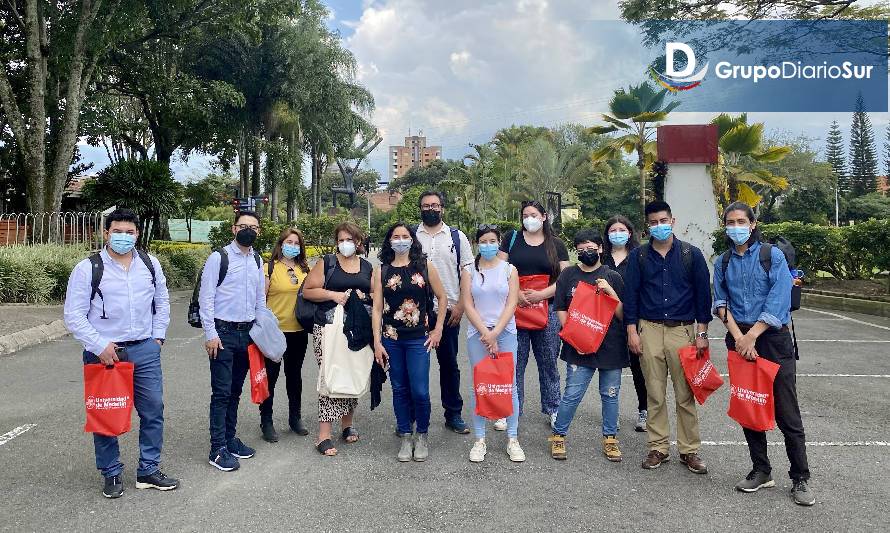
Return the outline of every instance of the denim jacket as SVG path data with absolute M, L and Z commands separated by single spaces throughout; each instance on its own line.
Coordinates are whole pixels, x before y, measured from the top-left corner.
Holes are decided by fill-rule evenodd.
M 726 307 L 729 299 L 729 307 L 737 323 L 750 324 L 760 321 L 774 328 L 780 328 L 790 322 L 791 292 L 793 280 L 783 253 L 774 245 L 771 250 L 771 268 L 768 274 L 764 270 L 759 261 L 760 242 L 756 242 L 740 256 L 733 248 L 726 274 L 722 270 L 722 254 L 714 260 L 714 314 L 719 308 Z M 728 296 L 723 284 L 726 275 Z

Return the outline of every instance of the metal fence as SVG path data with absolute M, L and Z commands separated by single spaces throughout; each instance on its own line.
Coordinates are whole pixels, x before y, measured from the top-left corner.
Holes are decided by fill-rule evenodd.
M 0 214 L 0 246 L 44 244 L 88 244 L 98 247 L 102 245 L 102 227 L 103 213 L 98 211 L 92 212 L 59 212 L 37 213 L 14 213 Z

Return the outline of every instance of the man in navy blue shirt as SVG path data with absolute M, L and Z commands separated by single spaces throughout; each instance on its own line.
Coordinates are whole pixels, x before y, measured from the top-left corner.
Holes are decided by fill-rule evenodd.
M 642 463 L 643 469 L 656 469 L 669 458 L 670 425 L 666 403 L 666 387 L 669 374 L 673 385 L 677 416 L 677 437 L 680 460 L 690 471 L 700 474 L 707 473 L 707 466 L 698 454 L 700 446 L 699 423 L 694 398 L 685 377 L 678 353 L 680 347 L 695 344 L 700 353 L 708 347 L 707 327 L 711 319 L 710 276 L 707 263 L 700 249 L 673 237 L 674 219 L 669 205 L 662 201 L 653 201 L 646 205 L 645 214 L 651 239 L 648 244 L 639 247 L 629 255 L 625 280 L 624 309 L 629 348 L 633 355 L 639 357 L 647 386 L 648 419 L 647 424 L 649 453 Z
M 715 313 L 727 325 L 726 346 L 751 361 L 761 357 L 780 365 L 773 388 L 776 423 L 784 436 L 786 450 L 791 466 L 789 474 L 792 480 L 792 500 L 799 505 L 810 506 L 815 503 L 815 495 L 807 486 L 810 475 L 806 450 L 805 437 L 796 391 L 796 361 L 794 347 L 789 328 L 793 280 L 784 254 L 778 247 L 761 243 L 753 210 L 745 203 L 735 202 L 724 211 L 724 221 L 730 248 L 727 265 L 721 255 L 716 259 L 714 273 Z M 738 491 L 751 493 L 760 489 L 775 486 L 767 453 L 766 433 L 745 428 L 744 433 L 753 465 L 751 472 L 735 486 Z M 761 259 L 761 250 L 768 246 L 770 254 Z M 769 267 L 762 261 L 769 256 Z

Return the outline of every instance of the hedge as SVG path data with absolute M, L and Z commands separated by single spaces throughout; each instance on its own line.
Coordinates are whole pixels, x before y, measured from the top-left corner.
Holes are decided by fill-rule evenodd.
M 367 232 L 366 221 L 358 221 L 345 214 L 313 216 L 307 215 L 299 217 L 295 223 L 279 222 L 273 222 L 267 218 L 261 221 L 261 231 L 253 247 L 262 253 L 270 252 L 281 233 L 286 228 L 295 226 L 302 232 L 307 243 L 311 243 L 307 248 L 307 256 L 311 257 L 333 252 L 335 247 L 333 232 L 337 225 L 345 221 L 354 221 Z M 210 247 L 214 248 L 226 245 L 232 241 L 231 225 L 222 225 L 211 230 L 209 234 Z

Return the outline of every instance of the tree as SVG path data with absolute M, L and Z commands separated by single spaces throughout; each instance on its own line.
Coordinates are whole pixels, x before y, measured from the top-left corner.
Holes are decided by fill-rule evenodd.
M 140 217 L 140 234 L 138 245 L 144 247 L 161 232 L 160 222 L 161 216 L 171 216 L 178 211 L 183 187 L 174 179 L 166 165 L 158 161 L 142 160 L 124 160 L 106 167 L 98 174 L 97 178 L 86 183 L 83 189 L 83 195 L 88 205 L 93 209 L 105 209 L 111 206 L 133 209 Z
M 861 196 L 876 191 L 877 159 L 874 135 L 869 115 L 864 110 L 864 103 L 861 93 L 857 99 L 851 127 L 849 156 L 850 162 L 849 178 L 851 183 L 850 195 L 854 197 Z
M 826 140 L 826 160 L 831 166 L 837 189 L 840 194 L 847 194 L 852 189 L 846 169 L 846 160 L 843 143 L 843 139 L 841 131 L 836 119 L 831 125 Z
M 846 12 L 851 10 L 851 6 L 857 0 L 761 0 L 757 1 L 741 0 L 726 1 L 722 0 L 701 0 L 694 2 L 675 1 L 655 2 L 648 0 L 620 0 L 619 5 L 624 19 L 632 22 L 646 20 L 705 19 L 715 19 L 722 20 L 735 18 L 748 19 L 767 19 L 774 18 L 793 19 L 797 18 L 804 19 L 813 17 L 816 12 L 823 18 L 839 18 Z
M 544 138 L 538 138 L 531 143 L 523 153 L 521 169 L 523 180 L 524 189 L 529 193 L 529 197 L 543 202 L 547 192 L 558 192 L 564 195 L 585 175 L 590 171 L 589 151 L 584 146 L 577 144 L 571 144 L 558 151 L 551 141 Z
M 665 120 L 670 112 L 681 104 L 676 101 L 663 106 L 667 88 L 657 92 L 647 81 L 639 85 L 615 91 L 609 105 L 611 115 L 603 114 L 603 119 L 611 125 L 591 127 L 590 133 L 603 134 L 621 130 L 625 135 L 615 138 L 592 155 L 594 162 L 622 157 L 622 153 L 636 152 L 640 191 L 641 214 L 646 203 L 646 174 L 656 156 L 656 144 L 651 138 L 658 122 Z
M 890 179 L 890 124 L 888 124 L 885 135 L 884 154 L 885 171 L 885 175 L 886 179 Z
M 431 161 L 428 165 L 413 167 L 400 177 L 393 179 L 388 186 L 388 190 L 402 192 L 415 187 L 424 187 L 428 189 L 436 189 L 442 181 L 448 179 L 449 172 L 454 168 L 460 166 L 460 162 L 452 160 L 437 160 Z
M 864 221 L 872 218 L 879 219 L 886 219 L 890 218 L 890 199 L 876 192 L 872 192 L 852 199 L 848 202 L 846 213 L 846 217 L 851 220 L 858 221 Z
M 217 204 L 213 189 L 200 182 L 193 182 L 186 184 L 183 190 L 181 205 L 182 213 L 186 221 L 188 233 L 188 242 L 192 242 L 192 222 L 199 210 Z
M 786 146 L 774 146 L 763 149 L 763 123 L 748 125 L 746 112 L 736 117 L 721 113 L 710 122 L 718 126 L 718 164 L 711 167 L 718 202 L 722 208 L 735 201 L 742 201 L 752 206 L 759 204 L 765 191 L 781 191 L 787 188 L 788 182 L 785 177 L 777 176 L 762 166 L 762 163 L 780 162 L 792 150 Z

